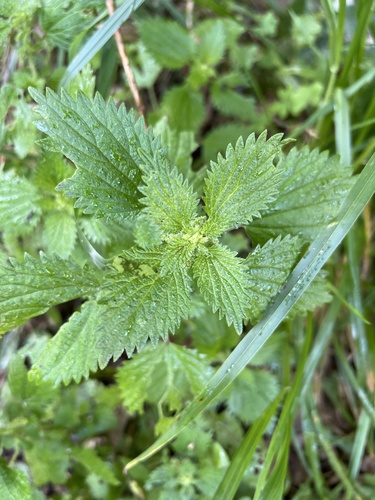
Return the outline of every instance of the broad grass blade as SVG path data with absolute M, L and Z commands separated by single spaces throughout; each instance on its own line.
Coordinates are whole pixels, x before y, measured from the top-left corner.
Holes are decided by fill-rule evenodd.
M 60 87 L 65 87 L 70 80 L 86 65 L 105 44 L 128 18 L 145 0 L 126 0 L 115 12 L 112 16 L 110 16 L 100 29 L 89 39 L 69 65 L 65 74 L 60 83 Z

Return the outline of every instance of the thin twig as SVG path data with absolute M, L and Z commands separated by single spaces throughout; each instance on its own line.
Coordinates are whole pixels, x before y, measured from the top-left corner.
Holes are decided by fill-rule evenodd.
M 116 31 L 114 35 L 117 47 L 120 57 L 125 74 L 138 111 L 144 117 L 144 106 L 135 81 L 134 75 L 131 69 L 128 57 L 125 50 L 120 32 Z M 114 5 L 113 0 L 106 0 L 106 4 L 109 14 L 113 16 L 114 10 Z

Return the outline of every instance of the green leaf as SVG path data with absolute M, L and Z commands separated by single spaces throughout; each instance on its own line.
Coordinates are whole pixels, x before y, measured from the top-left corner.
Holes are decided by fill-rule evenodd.
M 155 224 L 149 217 L 145 216 L 140 216 L 137 220 L 134 226 L 134 238 L 136 245 L 144 249 L 150 249 L 161 244 L 161 234 L 160 227 Z
M 45 152 L 42 160 L 38 165 L 33 173 L 32 182 L 41 189 L 49 193 L 54 193 L 56 186 L 66 178 L 72 176 L 74 172 L 74 170 L 72 166 L 66 162 L 60 154 L 51 152 Z
M 228 464 L 228 459 L 226 455 L 226 451 L 221 447 L 222 443 L 220 438 L 218 438 L 214 424 L 207 419 L 197 417 L 189 426 L 184 429 L 172 445 L 172 450 L 180 455 L 188 456 L 198 461 L 205 460 L 207 456 L 211 456 L 216 466 L 220 468 Z M 214 421 L 217 415 L 212 415 Z M 206 366 L 201 363 L 203 370 Z M 215 433 L 215 441 L 213 438 Z
M 252 370 L 248 369 L 243 371 L 230 387 L 227 397 L 227 402 L 229 410 L 246 424 L 254 422 L 263 412 L 271 402 L 278 394 L 280 389 L 276 376 L 268 371 L 262 370 Z
M 154 349 L 145 349 L 140 353 L 134 356 L 130 361 L 126 361 L 116 372 L 116 379 L 120 394 L 124 405 L 129 412 L 136 412 L 143 413 L 143 407 L 148 396 L 147 389 L 151 383 L 151 377 L 156 365 L 159 365 L 159 352 L 162 348 L 158 346 Z
M 212 160 L 216 160 L 218 152 L 225 153 L 226 145 L 230 143 L 235 143 L 240 136 L 247 136 L 249 127 L 247 125 L 235 123 L 230 123 L 222 125 L 218 125 L 211 131 L 206 134 L 202 142 L 203 148 L 203 160 L 208 163 Z
M 249 318 L 254 322 L 263 312 L 284 283 L 289 274 L 296 263 L 297 258 L 301 251 L 301 240 L 297 237 L 293 238 L 288 236 L 282 239 L 279 237 L 275 240 L 270 240 L 263 246 L 257 246 L 252 253 L 248 255 L 244 262 L 248 270 L 249 282 L 249 288 L 251 291 L 251 300 L 249 306 Z
M 182 68 L 192 59 L 194 51 L 194 42 L 190 37 L 188 31 L 176 22 L 157 18 L 149 18 L 138 23 L 138 27 L 142 42 L 150 53 L 159 64 L 165 68 L 176 69 Z
M 89 271 L 81 268 L 72 260 L 64 260 L 57 256 L 47 256 L 42 253 L 39 260 L 26 254 L 24 263 L 10 258 L 11 265 L 0 268 L 0 334 L 8 330 L 22 324 L 30 318 L 44 313 L 52 306 L 95 292 L 98 286 L 98 282 Z
M 33 125 L 33 115 L 31 106 L 22 99 L 15 103 L 15 110 L 13 111 L 15 122 L 12 132 L 14 150 L 18 157 L 22 159 L 26 157 L 31 152 L 35 146 L 36 135 L 36 131 Z
M 355 179 L 351 174 L 351 169 L 340 165 L 338 157 L 329 157 L 327 152 L 320 153 L 316 150 L 311 151 L 306 147 L 299 151 L 293 148 L 287 156 L 283 155 L 277 168 L 282 170 L 278 196 L 262 213 L 262 218 L 251 223 L 247 229 L 250 236 L 258 241 L 263 242 L 277 235 L 298 235 L 307 240 L 311 240 L 332 221 L 338 212 L 345 197 Z
M 131 64 L 131 68 L 133 72 L 136 83 L 139 88 L 151 88 L 154 84 L 161 71 L 161 67 L 152 56 L 146 49 L 144 45 L 140 42 L 138 42 L 135 47 L 137 51 L 137 61 L 139 65 Z
M 71 43 L 79 32 L 85 30 L 90 21 L 86 19 L 83 14 L 81 5 L 73 4 L 66 4 L 58 2 L 44 2 L 39 18 L 42 29 L 47 39 L 50 43 L 63 49 L 68 50 Z
M 170 356 L 174 363 L 179 366 L 188 381 L 190 387 L 193 394 L 198 394 L 204 386 L 206 382 L 205 381 L 209 379 L 210 369 L 204 361 L 204 356 L 184 347 L 173 344 L 170 344 Z
M 13 397 L 21 401 L 23 405 L 27 405 L 29 409 L 34 407 L 39 410 L 46 404 L 52 401 L 57 395 L 51 384 L 46 383 L 40 384 L 29 380 L 28 373 L 24 360 L 21 356 L 17 355 L 12 360 L 8 369 L 8 376 L 7 380 Z
M 280 169 L 276 169 L 273 164 L 274 157 L 280 153 L 281 147 L 285 142 L 281 141 L 282 134 L 277 134 L 266 141 L 266 131 L 255 141 L 255 134 L 250 135 L 244 144 L 242 137 L 238 139 L 235 148 L 229 145 L 224 159 L 219 153 L 217 163 L 211 162 L 211 169 L 208 173 L 204 194 L 205 210 L 209 216 L 206 230 L 208 234 L 219 236 L 225 231 L 249 222 L 255 217 L 260 217 L 260 212 L 266 209 L 271 201 L 277 196 L 281 173 Z
M 147 264 L 141 264 L 138 269 L 120 274 L 115 275 L 104 283 L 103 290 L 99 298 L 99 302 L 109 305 L 100 319 L 98 327 L 99 332 L 98 345 L 101 350 L 99 366 L 104 366 L 112 355 L 116 361 L 125 349 L 130 356 L 136 347 L 140 351 L 144 347 L 148 339 L 155 346 L 160 337 L 165 340 L 169 332 L 174 333 L 182 318 L 186 318 L 189 312 L 191 300 L 191 280 L 184 269 L 177 269 L 163 276 Z
M 195 352 L 174 344 L 159 344 L 156 349 L 148 349 L 137 355 L 131 361 L 126 361 L 118 371 L 116 378 L 125 407 L 130 411 L 137 411 L 143 414 L 143 406 L 146 401 L 157 403 L 166 403 L 171 411 L 179 410 L 187 399 L 196 394 L 202 389 L 209 378 L 210 369 L 203 357 Z
M 194 345 L 200 353 L 204 353 L 214 358 L 221 352 L 232 349 L 238 342 L 238 336 L 233 326 L 229 326 L 223 321 L 219 319 L 218 313 L 213 313 L 211 308 L 206 303 L 202 303 L 201 308 L 196 317 L 194 317 L 194 321 L 190 322 L 187 328 L 194 341 Z
M 55 211 L 47 214 L 44 219 L 45 226 L 43 235 L 49 252 L 55 253 L 64 259 L 68 258 L 71 254 L 75 245 L 77 233 L 76 221 L 70 213 L 64 210 L 59 211 Z
M 184 177 L 190 180 L 195 178 L 197 172 L 193 172 L 191 168 L 192 162 L 192 154 L 198 146 L 194 139 L 194 133 L 191 131 L 187 131 L 177 132 L 169 127 L 165 117 L 158 122 L 154 128 L 154 134 L 160 134 L 161 143 L 167 150 L 168 157 L 172 166 L 176 167 L 179 173 L 183 174 Z
M 253 121 L 256 116 L 255 101 L 254 97 L 244 95 L 236 91 L 229 88 L 222 88 L 220 84 L 214 84 L 212 88 L 211 95 L 213 105 L 224 115 L 237 117 L 242 120 L 247 121 Z
M 0 19 L 0 45 L 2 48 L 2 54 L 3 52 L 3 48 L 7 47 L 8 41 L 8 37 L 10 34 L 12 30 L 12 26 L 6 18 L 5 20 L 2 16 Z
M 178 172 L 176 168 L 172 170 L 167 159 L 161 155 L 156 155 L 155 159 L 149 158 L 142 154 L 144 158 L 144 167 L 147 173 L 143 178 L 145 185 L 139 189 L 146 197 L 141 201 L 147 206 L 146 210 L 156 224 L 160 226 L 166 233 L 177 233 L 182 230 L 191 227 L 197 216 L 197 208 L 199 200 L 188 183 Z
M 205 117 L 205 108 L 202 95 L 200 92 L 195 91 L 187 86 L 176 86 L 167 92 L 164 97 L 161 105 L 162 109 L 167 115 L 171 128 L 178 132 L 185 131 L 198 131 Z
M 26 234 L 32 231 L 40 219 L 41 211 L 38 205 L 40 198 L 37 188 L 29 181 L 10 172 L 0 175 L 0 231 L 14 232 L 18 234 Z
M 253 14 L 252 17 L 256 22 L 258 26 L 254 27 L 252 30 L 256 36 L 261 37 L 268 38 L 273 38 L 277 33 L 278 24 L 279 20 L 273 11 L 269 11 L 263 14 Z
M 277 93 L 279 101 L 271 105 L 271 111 L 283 118 L 287 117 L 290 113 L 293 116 L 299 116 L 301 112 L 310 106 L 316 107 L 321 103 L 324 87 L 321 82 L 315 82 L 311 84 L 295 86 L 289 86 L 285 88 L 281 88 Z
M 246 310 L 250 302 L 251 298 L 249 291 L 248 280 L 243 263 L 243 259 L 236 257 L 236 253 L 221 245 L 217 244 L 210 247 L 203 247 L 200 251 L 194 263 L 193 267 L 194 275 L 197 280 L 198 286 L 202 294 L 211 306 L 214 312 L 218 310 L 221 319 L 224 315 L 229 326 L 233 324 L 237 332 L 242 334 L 243 326 L 243 321 L 247 316 Z
M 0 498 L 12 500 L 31 500 L 31 486 L 29 482 L 23 472 L 14 470 L 8 467 L 7 467 L 5 459 L 0 459 Z
M 82 92 L 91 99 L 93 99 L 95 94 L 96 77 L 92 68 L 91 65 L 86 65 L 75 77 L 70 80 L 69 85 L 65 88 L 71 96 L 76 96 L 78 92 Z M 102 58 L 105 57 L 109 58 L 107 54 L 106 55 L 102 54 Z M 100 71 L 104 70 L 104 68 L 100 67 Z M 111 77 L 111 74 L 109 73 L 108 77 Z M 109 71 L 106 67 L 105 71 Z
M 52 431 L 50 431 L 47 438 L 42 437 L 32 440 L 32 448 L 25 448 L 25 457 L 30 469 L 33 480 L 36 486 L 43 486 L 50 482 L 54 484 L 64 484 L 68 477 L 69 456 L 66 444 L 60 441 L 61 437 Z
M 200 61 L 207 65 L 214 66 L 219 63 L 223 56 L 226 47 L 224 26 L 221 20 L 208 20 L 199 24 L 195 31 L 199 38 L 200 38 L 198 46 L 198 57 Z
M 66 323 L 64 323 L 55 336 L 51 339 L 34 364 L 30 372 L 30 377 L 37 380 L 39 379 L 52 381 L 54 385 L 58 385 L 61 381 L 66 385 L 73 380 L 78 383 L 81 379 L 89 376 L 90 371 L 96 371 L 98 366 L 98 362 L 100 355 L 100 349 L 97 344 L 97 325 L 106 308 L 105 306 L 100 306 L 93 301 L 89 301 L 84 303 L 80 311 L 74 313 Z
M 195 489 L 192 490 L 193 486 L 197 479 L 196 477 L 198 468 L 198 466 L 190 460 L 185 458 L 183 459 L 173 458 L 167 463 L 159 466 L 152 470 L 145 484 L 145 490 L 154 492 L 159 490 L 161 492 L 166 496 L 163 498 L 189 499 L 194 498 L 193 493 Z
M 309 311 L 313 311 L 317 308 L 331 301 L 332 299 L 330 292 L 329 284 L 325 278 L 326 273 L 323 271 L 318 274 L 311 284 L 306 290 L 299 300 L 296 303 L 287 317 L 303 316 Z
M 302 47 L 306 46 L 313 45 L 317 37 L 322 31 L 322 25 L 320 21 L 310 14 L 298 15 L 291 11 L 290 13 L 292 20 L 292 27 L 291 34 L 292 38 L 297 45 L 297 46 Z
M 159 147 L 159 141 L 154 139 L 151 129 L 145 132 L 143 119 L 136 120 L 134 112 L 127 113 L 123 105 L 117 110 L 112 99 L 106 104 L 98 93 L 92 101 L 79 91 L 76 100 L 63 90 L 60 97 L 49 89 L 45 96 L 30 88 L 30 93 L 39 105 L 37 111 L 46 119 L 35 124 L 50 137 L 44 141 L 48 147 L 61 152 L 76 164 L 77 170 L 71 178 L 64 181 L 57 187 L 70 197 L 77 198 L 75 206 L 83 209 L 84 213 L 91 213 L 96 216 L 122 220 L 138 214 L 141 208 L 140 195 L 138 187 L 141 183 L 139 148 L 151 157 Z
M 118 485 L 119 481 L 116 477 L 111 469 L 98 455 L 94 449 L 88 448 L 74 448 L 72 452 L 72 456 L 79 462 L 91 473 L 95 474 L 101 479 L 109 484 L 114 485 Z
M 83 216 L 80 217 L 79 224 L 87 238 L 92 242 L 102 245 L 108 245 L 114 242 L 121 241 L 125 248 L 133 244 L 132 226 L 133 221 L 128 221 L 118 222 L 101 219 L 96 219 L 91 216 L 87 217 Z

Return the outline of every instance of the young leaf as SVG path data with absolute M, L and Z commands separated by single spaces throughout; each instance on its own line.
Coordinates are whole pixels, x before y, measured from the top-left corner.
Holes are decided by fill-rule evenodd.
M 162 145 L 166 148 L 171 165 L 177 168 L 178 172 L 182 174 L 185 178 L 194 180 L 196 173 L 192 171 L 191 167 L 192 163 L 192 153 L 197 149 L 198 145 L 194 139 L 194 133 L 190 131 L 177 132 L 169 127 L 168 123 L 166 118 L 162 118 L 153 128 L 155 134 L 159 134 Z
M 161 71 L 161 68 L 154 58 L 147 50 L 144 45 L 140 42 L 138 42 L 135 47 L 137 51 L 137 65 L 131 62 L 131 68 L 133 72 L 136 83 L 139 88 L 145 88 L 149 89 L 153 87 Z
M 69 453 L 66 444 L 56 439 L 56 433 L 49 432 L 45 438 L 41 436 L 37 439 L 30 440 L 30 446 L 25 447 L 25 457 L 30 469 L 34 484 L 37 486 L 42 486 L 48 483 L 61 484 L 66 483 L 69 465 Z
M 74 172 L 74 169 L 71 164 L 64 160 L 61 154 L 52 152 L 45 152 L 41 161 L 33 172 L 32 182 L 41 189 L 51 194 L 55 190 L 56 186 L 66 178 L 72 176 Z
M 57 256 L 48 256 L 41 254 L 40 260 L 25 254 L 25 261 L 21 262 L 11 259 L 11 265 L 0 268 L 0 334 L 8 330 L 22 324 L 30 318 L 45 313 L 51 306 L 96 292 L 98 285 L 98 281 L 89 271 L 81 268 L 72 260 L 63 260 Z
M 28 371 L 25 365 L 24 360 L 19 354 L 12 359 L 8 369 L 8 384 L 13 397 L 23 402 L 21 403 L 30 409 L 37 408 L 38 410 L 55 399 L 58 396 L 52 385 L 48 383 L 38 384 L 28 379 Z
M 353 183 L 355 178 L 351 176 L 351 168 L 341 166 L 338 157 L 329 157 L 327 152 L 320 153 L 316 150 L 311 151 L 306 147 L 299 151 L 293 148 L 287 156 L 283 155 L 278 165 L 281 172 L 281 183 L 279 187 L 279 193 L 275 200 L 268 204 L 268 208 L 262 212 L 262 218 L 251 222 L 247 229 L 251 237 L 261 242 L 266 241 L 276 234 L 287 235 L 299 235 L 306 240 L 310 241 L 323 229 L 328 225 L 337 214 L 342 202 Z
M 180 460 L 177 458 L 173 458 L 167 462 L 157 467 L 151 472 L 145 484 L 145 488 L 147 491 L 161 493 L 157 496 L 164 498 L 189 499 L 196 498 L 195 490 L 191 487 L 197 482 L 198 465 L 189 459 L 185 458 Z
M 146 349 L 136 355 L 129 361 L 124 363 L 116 372 L 116 377 L 117 383 L 123 404 L 129 412 L 136 412 L 143 413 L 143 407 L 148 396 L 147 389 L 151 383 L 151 377 L 156 365 L 159 364 L 159 350 L 162 348 L 159 346 L 154 349 Z
M 72 452 L 73 457 L 79 462 L 91 473 L 95 474 L 101 479 L 109 484 L 118 486 L 119 482 L 111 469 L 98 455 L 94 449 L 88 448 L 74 448 Z
M 228 325 L 233 324 L 238 334 L 242 333 L 243 325 L 243 319 L 247 316 L 246 311 L 251 299 L 248 281 L 242 259 L 235 257 L 236 253 L 221 245 L 217 244 L 200 251 L 194 263 L 193 267 L 194 275 L 197 279 L 198 286 L 202 294 L 212 307 L 214 311 L 218 310 L 221 318 L 225 315 Z
M 171 344 L 160 344 L 156 349 L 146 350 L 136 356 L 130 361 L 124 363 L 117 373 L 117 381 L 125 407 L 130 411 L 136 411 L 143 412 L 143 405 L 146 400 L 156 403 L 162 401 L 168 404 L 171 411 L 180 409 L 184 401 L 192 395 L 196 395 L 204 386 L 210 376 L 210 369 L 204 359 L 196 353 L 183 347 Z
M 46 4 L 42 4 L 44 8 L 41 9 L 39 20 L 42 29 L 45 34 L 46 38 L 51 44 L 59 47 L 67 51 L 77 34 L 86 29 L 90 22 L 83 14 L 81 5 L 73 4 L 69 5 L 57 2 L 47 2 Z
M 143 249 L 150 249 L 161 244 L 161 232 L 160 227 L 155 224 L 154 221 L 145 215 L 141 215 L 136 221 L 134 225 L 134 240 L 137 246 Z
M 64 323 L 56 335 L 48 342 L 46 347 L 33 365 L 29 375 L 33 378 L 52 381 L 54 385 L 58 385 L 61 381 L 66 385 L 73 380 L 78 383 L 81 379 L 89 376 L 90 371 L 96 371 L 98 366 L 98 360 L 100 356 L 100 350 L 97 345 L 97 325 L 106 308 L 97 304 L 93 301 L 89 301 L 82 305 L 81 311 L 73 313 L 68 322 Z
M 40 199 L 40 195 L 35 187 L 31 182 L 12 173 L 8 172 L 0 175 L 0 231 L 17 232 L 17 234 L 26 234 L 32 231 L 40 219 L 41 211 L 38 205 Z
M 77 169 L 73 176 L 59 184 L 58 189 L 64 191 L 66 195 L 77 199 L 75 206 L 82 208 L 85 213 L 91 213 L 98 217 L 105 217 L 115 219 L 126 219 L 139 213 L 141 208 L 139 187 L 142 173 L 139 167 L 140 159 L 138 153 L 139 148 L 152 157 L 159 146 L 158 140 L 154 140 L 151 130 L 145 131 L 142 118 L 137 121 L 133 112 L 127 113 L 123 105 L 117 110 L 113 101 L 105 102 L 98 93 L 92 101 L 79 91 L 76 100 L 63 90 L 60 97 L 48 89 L 45 97 L 34 89 L 30 89 L 30 93 L 39 105 L 37 111 L 46 119 L 35 124 L 50 137 L 43 141 L 48 147 L 61 152 L 76 164 Z
M 296 262 L 298 256 L 301 250 L 301 241 L 298 237 L 292 238 L 288 236 L 282 239 L 279 237 L 274 240 L 270 240 L 263 246 L 257 246 L 252 253 L 248 255 L 244 262 L 248 270 L 249 282 L 249 288 L 251 291 L 251 299 L 249 305 L 249 317 L 253 322 L 262 314 L 266 307 L 281 288 Z
M 178 132 L 185 131 L 192 131 L 196 132 L 199 128 L 203 121 L 205 116 L 205 109 L 202 94 L 185 85 L 186 86 L 172 87 L 165 95 L 162 102 L 162 108 L 166 114 L 170 125 L 172 129 Z
M 319 273 L 306 290 L 302 296 L 296 303 L 287 317 L 303 316 L 309 311 L 313 311 L 317 308 L 328 302 L 330 302 L 332 298 L 325 275 L 326 273 L 323 271 Z
M 45 225 L 44 232 L 44 238 L 49 252 L 58 254 L 61 258 L 65 259 L 69 257 L 71 254 L 75 245 L 77 233 L 76 221 L 68 211 L 63 210 L 48 213 L 45 217 L 44 221 Z
M 195 346 L 200 353 L 207 354 L 211 358 L 215 358 L 219 353 L 231 350 L 238 342 L 238 336 L 233 326 L 229 326 L 223 321 L 219 319 L 219 314 L 213 312 L 206 302 L 196 293 L 193 299 L 200 298 L 201 303 L 198 311 L 190 315 L 194 317 L 194 321 L 189 322 L 188 328 L 193 340 Z
M 187 379 L 191 388 L 193 394 L 198 394 L 205 385 L 206 381 L 208 381 L 211 370 L 204 361 L 204 356 L 184 347 L 173 344 L 169 344 L 170 349 L 169 354 L 172 362 L 181 369 L 184 375 Z
M 209 20 L 199 24 L 195 31 L 200 38 L 198 46 L 198 59 L 204 64 L 213 66 L 219 63 L 223 56 L 226 47 L 224 26 L 221 20 Z
M 229 410 L 247 424 L 254 422 L 262 413 L 270 403 L 278 394 L 280 389 L 277 378 L 275 375 L 267 371 L 257 370 L 250 370 L 248 369 L 243 371 L 235 381 L 226 395 Z
M 0 498 L 6 499 L 19 500 L 31 500 L 32 496 L 30 483 L 26 477 L 23 472 L 14 470 L 8 467 L 4 459 L 0 459 Z
M 80 216 L 79 224 L 85 235 L 91 242 L 100 244 L 101 245 L 107 245 L 119 241 L 121 241 L 125 248 L 129 247 L 134 244 L 132 230 L 133 221 L 112 221 L 100 219 L 97 219 L 91 216 L 85 217 Z
M 225 231 L 233 228 L 240 224 L 246 224 L 256 217 L 260 217 L 260 212 L 266 209 L 271 201 L 275 199 L 280 181 L 280 169 L 276 169 L 273 164 L 274 157 L 280 153 L 281 147 L 285 142 L 281 141 L 281 134 L 275 135 L 267 141 L 265 131 L 255 141 L 255 134 L 250 135 L 244 144 L 242 137 L 238 139 L 235 148 L 229 145 L 224 159 L 219 153 L 217 163 L 211 162 L 211 169 L 207 176 L 204 194 L 205 210 L 209 216 L 206 230 L 207 234 L 219 236 Z
M 253 121 L 256 114 L 255 100 L 252 96 L 248 96 L 229 88 L 227 88 L 219 83 L 215 83 L 212 87 L 211 97 L 214 106 L 224 115 L 237 117 L 248 122 Z
M 153 220 L 157 224 L 167 233 L 177 233 L 183 229 L 189 228 L 197 216 L 197 211 L 198 199 L 186 180 L 184 181 L 182 175 L 178 173 L 176 167 L 172 170 L 167 159 L 160 154 L 156 154 L 155 160 L 140 153 L 144 159 L 144 169 L 146 174 L 143 178 L 145 185 L 139 189 L 146 197 L 141 201 L 147 206 L 146 210 Z
M 225 149 L 227 144 L 236 142 L 240 136 L 244 137 L 248 135 L 248 125 L 235 123 L 228 123 L 226 124 L 218 125 L 211 131 L 206 134 L 202 142 L 203 152 L 203 161 L 208 163 L 212 160 L 216 160 L 218 153 L 225 153 Z
M 250 279 L 249 287 L 252 292 L 248 313 L 250 319 L 253 323 L 258 319 L 265 309 L 281 288 L 296 263 L 298 256 L 301 252 L 301 245 L 302 241 L 300 238 L 287 236 L 282 239 L 280 235 L 274 240 L 270 240 L 263 246 L 257 246 L 253 252 L 245 259 L 245 263 L 248 268 Z M 331 296 L 323 273 L 321 273 L 314 280 L 292 309 L 288 317 L 293 317 L 298 315 L 302 316 L 320 306 L 331 300 Z
M 188 31 L 181 26 L 177 22 L 156 18 L 149 18 L 138 23 L 138 28 L 140 32 L 142 42 L 150 53 L 161 66 L 172 69 L 179 69 L 189 62 L 192 58 L 194 51 L 194 42 L 190 37 Z
M 163 276 L 156 272 L 148 264 L 142 264 L 136 272 L 117 274 L 112 280 L 108 280 L 104 286 L 99 301 L 108 305 L 98 325 L 99 332 L 98 345 L 101 350 L 99 366 L 104 366 L 112 355 L 116 360 L 125 349 L 130 356 L 136 347 L 139 351 L 143 348 L 149 338 L 154 346 L 160 338 L 166 339 L 169 331 L 173 333 L 176 327 L 180 324 L 180 320 L 188 316 L 191 300 L 190 296 L 191 290 L 190 279 L 184 269 L 177 269 Z

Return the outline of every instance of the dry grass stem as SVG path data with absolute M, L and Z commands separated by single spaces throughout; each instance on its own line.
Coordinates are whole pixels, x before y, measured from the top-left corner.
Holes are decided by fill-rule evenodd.
M 131 92 L 133 96 L 136 107 L 139 113 L 144 117 L 144 105 L 141 98 L 138 88 L 135 81 L 134 75 L 131 69 L 128 57 L 125 50 L 120 32 L 116 31 L 114 35 L 117 47 L 120 57 L 121 61 Z M 114 4 L 113 0 L 106 0 L 106 4 L 109 14 L 113 16 L 114 10 Z

